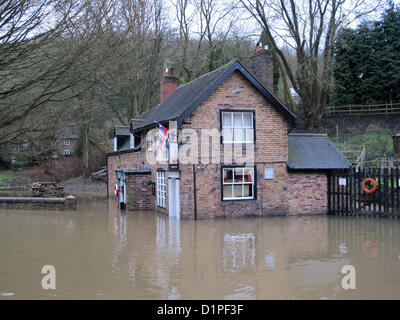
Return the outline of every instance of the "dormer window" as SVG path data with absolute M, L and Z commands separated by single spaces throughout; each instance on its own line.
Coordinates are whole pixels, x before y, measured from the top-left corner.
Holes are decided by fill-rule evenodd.
M 133 134 L 134 133 L 130 133 L 130 147 L 131 149 L 135 148 L 135 138 Z

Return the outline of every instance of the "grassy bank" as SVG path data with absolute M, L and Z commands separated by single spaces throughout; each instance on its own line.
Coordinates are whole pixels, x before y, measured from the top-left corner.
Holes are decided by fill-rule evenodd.
M 370 132 L 364 133 L 349 133 L 339 134 L 338 138 L 335 136 L 330 138 L 336 143 L 339 142 L 339 144 L 344 143 L 351 145 L 356 145 L 360 146 L 365 145 L 366 149 L 366 159 L 370 160 L 375 159 L 373 160 L 388 157 L 393 157 L 393 143 L 392 138 L 393 132 L 389 130 L 381 130 L 379 131 Z

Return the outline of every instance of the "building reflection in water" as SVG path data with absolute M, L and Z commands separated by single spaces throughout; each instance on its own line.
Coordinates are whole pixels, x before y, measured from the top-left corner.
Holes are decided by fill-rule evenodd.
M 266 254 L 265 259 L 265 264 L 267 267 L 274 268 L 275 266 L 275 254 L 273 252 L 269 252 L 271 253 Z
M 255 266 L 255 258 L 256 254 L 255 241 L 255 237 L 253 233 L 246 234 L 224 234 L 223 241 L 223 263 L 224 271 L 231 271 L 240 270 L 240 268 L 245 268 L 249 266 Z
M 156 217 L 156 234 L 157 256 L 155 260 L 157 264 L 156 269 L 156 284 L 161 290 L 161 299 L 180 299 L 181 297 L 178 285 L 172 278 L 179 267 L 181 247 L 180 230 L 180 220 L 175 218 L 157 214 Z
M 396 296 L 395 289 L 400 287 L 398 280 L 384 281 L 385 285 L 378 283 L 378 269 L 393 275 L 394 259 L 400 269 L 400 235 L 394 221 L 338 219 L 324 216 L 318 217 L 302 217 L 271 219 L 237 219 L 205 221 L 191 221 L 171 219 L 167 216 L 151 212 L 118 214 L 109 212 L 110 230 L 114 237 L 113 270 L 128 273 L 137 287 L 148 293 L 148 297 L 158 299 L 313 299 L 341 299 L 351 297 L 377 297 L 373 294 L 378 288 L 388 291 L 387 297 Z M 355 265 L 357 272 L 357 288 L 366 288 L 352 295 L 341 288 L 342 267 L 347 264 Z M 364 249 L 366 242 L 372 247 L 372 254 Z

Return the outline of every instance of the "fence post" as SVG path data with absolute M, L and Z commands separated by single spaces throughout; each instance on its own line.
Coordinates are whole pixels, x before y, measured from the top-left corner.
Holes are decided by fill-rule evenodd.
M 385 216 L 388 215 L 388 181 L 389 183 L 388 174 L 388 169 L 386 168 L 384 168 L 384 214 Z
M 331 213 L 331 173 L 332 172 L 328 171 L 327 178 L 328 188 L 327 193 L 328 201 L 327 206 L 328 204 L 328 210 L 327 212 L 329 216 Z
M 396 182 L 397 190 L 396 194 L 397 202 L 397 217 L 400 217 L 400 192 L 399 173 L 399 169 L 397 166 L 396 171 Z

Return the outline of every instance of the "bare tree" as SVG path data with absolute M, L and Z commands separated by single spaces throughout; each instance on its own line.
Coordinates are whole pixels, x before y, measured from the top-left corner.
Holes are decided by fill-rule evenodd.
M 120 4 L 120 10 L 118 15 L 119 29 L 112 35 L 121 39 L 119 46 L 112 45 L 108 47 L 112 51 L 110 63 L 103 68 L 104 73 L 99 86 L 103 89 L 100 94 L 104 103 L 108 105 L 119 122 L 126 125 L 130 125 L 130 120 L 137 117 L 158 103 L 159 82 L 162 68 L 162 59 L 161 54 L 163 37 L 165 29 L 164 8 L 161 0 L 122 0 Z
M 176 18 L 179 24 L 179 34 L 180 48 L 182 51 L 180 62 L 181 67 L 186 74 L 186 80 L 191 81 L 193 77 L 194 70 L 188 61 L 189 49 L 190 42 L 197 13 L 197 8 L 194 4 L 194 0 L 176 0 L 173 4 L 175 8 Z M 201 39 L 198 40 L 201 42 Z
M 235 1 L 229 1 L 225 3 L 215 0 L 196 0 L 197 11 L 199 12 L 200 40 L 205 39 L 208 48 L 207 61 L 208 71 L 213 71 L 215 68 L 215 62 L 218 49 L 220 49 L 228 37 L 237 20 L 237 11 L 235 10 L 237 6 Z
M 302 112 L 307 126 L 313 128 L 319 125 L 327 104 L 332 83 L 332 75 L 334 59 L 334 45 L 341 31 L 362 17 L 375 11 L 381 6 L 383 1 L 379 0 L 309 0 L 305 1 L 299 0 L 239 0 L 243 7 L 262 28 L 266 32 L 267 44 L 276 54 L 281 69 L 290 81 L 291 84 L 300 96 L 302 103 Z M 295 68 L 289 64 L 287 58 L 281 49 L 282 45 L 291 48 L 297 57 L 297 64 Z
M 89 31 L 85 32 L 85 41 L 76 42 L 76 37 L 68 33 L 71 27 L 81 24 L 84 17 L 82 13 L 87 6 L 87 1 L 71 0 L 38 0 L 16 1 L 9 0 L 0 2 L 0 144 L 26 142 L 27 139 L 37 139 L 32 133 L 46 130 L 46 124 L 50 129 L 55 123 L 50 122 L 53 113 L 61 116 L 63 107 L 73 98 L 78 96 L 87 89 L 87 74 L 79 71 L 83 68 L 82 59 L 90 49 L 97 36 L 96 32 Z

